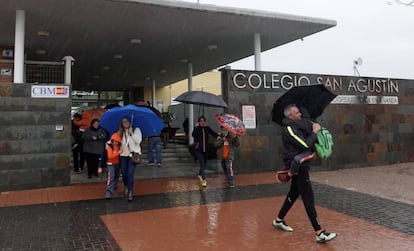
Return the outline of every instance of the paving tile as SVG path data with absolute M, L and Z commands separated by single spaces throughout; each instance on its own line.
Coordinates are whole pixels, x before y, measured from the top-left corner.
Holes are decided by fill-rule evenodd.
M 224 177 L 219 175 L 208 176 L 209 187 L 201 191 L 196 178 L 137 179 L 133 202 L 127 202 L 125 198 L 119 198 L 108 200 L 103 199 L 105 183 L 80 184 L 64 187 L 7 192 L 0 193 L 0 250 L 252 250 L 411 250 L 414 245 L 414 205 L 397 202 L 369 195 L 317 183 L 313 183 L 318 213 L 323 227 L 338 233 L 338 237 L 325 245 L 315 243 L 313 230 L 306 216 L 302 203 L 299 199 L 285 220 L 296 230 L 292 233 L 281 232 L 272 228 L 271 221 L 277 212 L 288 189 L 288 184 L 275 184 L 273 173 L 244 174 L 236 176 L 236 188 L 232 189 L 227 188 Z
M 163 209 L 108 215 L 101 216 L 112 235 L 123 250 L 410 250 L 414 245 L 414 237 L 406 234 L 379 226 L 357 218 L 352 217 L 321 207 L 316 207 L 323 226 L 330 231 L 337 231 L 338 237 L 334 240 L 325 244 L 316 244 L 313 230 L 300 200 L 293 208 L 286 219 L 295 230 L 291 233 L 275 230 L 271 225 L 272 218 L 283 201 L 284 197 L 271 198 L 237 201 Z

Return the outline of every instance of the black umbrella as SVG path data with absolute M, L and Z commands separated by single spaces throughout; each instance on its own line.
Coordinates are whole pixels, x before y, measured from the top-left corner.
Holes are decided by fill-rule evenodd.
M 107 105 L 103 108 L 107 110 L 117 107 L 122 107 L 118 104 L 112 103 Z
M 183 103 L 190 104 L 196 104 L 205 106 L 220 107 L 227 108 L 228 106 L 221 97 L 218 96 L 208 92 L 198 91 L 188 91 L 178 96 L 175 100 Z
M 149 109 L 153 112 L 160 118 L 162 118 L 162 115 L 160 111 L 154 107 L 149 105 L 150 104 L 145 101 L 136 101 L 138 102 L 134 102 L 133 104 L 139 107 L 143 107 Z
M 274 104 L 272 112 L 272 120 L 282 126 L 282 121 L 284 117 L 283 113 L 285 108 L 290 104 L 295 104 L 300 108 L 305 109 L 311 119 L 315 119 L 321 115 L 325 109 L 329 104 L 337 95 L 329 91 L 325 86 L 320 84 L 316 84 L 316 85 L 298 86 L 293 87 L 281 96 Z M 304 114 L 303 110 L 300 111 Z

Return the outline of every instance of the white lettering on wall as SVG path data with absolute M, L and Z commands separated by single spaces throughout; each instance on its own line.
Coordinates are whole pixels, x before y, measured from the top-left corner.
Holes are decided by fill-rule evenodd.
M 233 75 L 232 82 L 233 86 L 239 89 L 251 88 L 252 89 L 281 89 L 288 90 L 295 86 L 299 86 L 315 84 L 321 84 L 325 86 L 336 93 L 341 92 L 347 92 L 364 94 L 365 93 L 379 94 L 390 93 L 397 93 L 399 92 L 397 80 L 373 78 L 359 78 L 351 77 L 333 76 L 294 74 L 286 74 L 262 72 L 249 72 L 238 72 Z
M 339 95 L 330 103 L 333 104 L 381 104 L 396 105 L 399 103 L 398 96 L 373 96 L 353 95 Z

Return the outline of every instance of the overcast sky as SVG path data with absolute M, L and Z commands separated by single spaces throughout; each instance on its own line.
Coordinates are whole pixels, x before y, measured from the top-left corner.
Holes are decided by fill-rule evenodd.
M 362 64 L 357 67 L 361 76 L 414 79 L 414 6 L 399 5 L 395 0 L 200 0 L 200 4 L 212 4 L 222 6 L 264 10 L 268 11 L 330 19 L 337 21 L 337 26 L 307 37 L 302 41 L 296 41 L 280 47 L 262 53 L 262 71 L 314 73 L 338 75 L 355 75 L 353 67 L 355 59 L 362 58 Z M 234 69 L 254 70 L 254 59 L 250 57 L 230 65 Z M 409 3 L 413 0 L 400 0 L 400 2 Z M 189 2 L 198 2 L 196 1 L 185 0 Z

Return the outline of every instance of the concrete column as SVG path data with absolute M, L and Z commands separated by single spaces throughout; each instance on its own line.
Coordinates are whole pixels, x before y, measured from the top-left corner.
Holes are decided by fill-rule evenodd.
M 16 10 L 15 36 L 14 59 L 14 78 L 13 82 L 16 83 L 24 83 L 24 60 L 25 26 L 25 11 L 23 10 Z
M 155 80 L 152 80 L 152 96 L 151 100 L 152 98 L 151 102 L 152 106 L 156 108 L 158 107 L 155 107 L 156 99 L 156 84 Z
M 260 34 L 256 33 L 254 35 L 254 51 L 255 67 L 255 71 L 261 71 L 261 38 Z
M 72 63 L 74 60 L 75 59 L 71 56 L 65 56 L 62 60 L 64 61 L 65 67 L 65 84 L 71 84 L 71 71 Z
M 98 107 L 102 106 L 101 105 L 101 91 L 98 91 L 97 106 Z
M 191 136 L 194 126 L 194 117 L 193 108 L 193 104 L 189 104 L 188 114 L 189 124 L 189 131 L 188 140 L 189 144 L 193 144 L 194 142 L 193 137 Z M 192 86 L 193 68 L 192 63 L 188 63 L 188 91 L 192 91 Z

